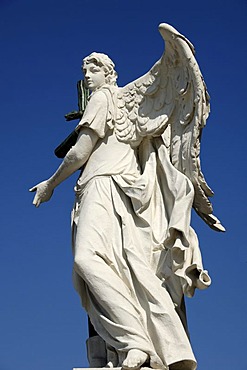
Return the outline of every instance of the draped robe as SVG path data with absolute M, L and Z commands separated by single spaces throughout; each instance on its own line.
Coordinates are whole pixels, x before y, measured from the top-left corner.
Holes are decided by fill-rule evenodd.
M 180 369 L 192 370 L 196 368 L 196 361 L 188 337 L 185 313 L 183 307 L 183 295 L 193 296 L 195 288 L 205 289 L 210 284 L 210 279 L 202 264 L 201 255 L 196 234 L 190 226 L 191 211 L 194 194 L 192 182 L 171 164 L 168 153 L 161 137 L 144 137 L 138 146 L 132 146 L 131 143 L 119 141 L 114 130 L 114 111 L 111 89 L 101 88 L 92 94 L 83 117 L 77 128 L 88 127 L 96 133 L 99 138 L 75 186 L 76 198 L 72 215 L 73 249 L 75 258 L 74 269 L 74 283 L 84 306 L 96 331 L 106 343 L 114 349 L 122 360 L 132 348 L 138 349 L 148 354 L 151 368 L 165 368 L 177 363 Z

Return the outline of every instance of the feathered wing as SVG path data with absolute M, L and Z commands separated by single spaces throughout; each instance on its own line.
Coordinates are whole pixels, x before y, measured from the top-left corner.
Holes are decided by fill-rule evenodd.
M 200 165 L 200 142 L 202 130 L 206 123 L 210 110 L 208 93 L 198 65 L 195 58 L 193 45 L 182 35 L 168 24 L 160 24 L 159 29 L 165 43 L 165 52 L 159 61 L 143 76 L 122 88 L 119 88 L 118 93 L 115 130 L 119 141 L 130 142 L 134 145 L 138 145 L 144 136 L 162 136 L 164 143 L 168 147 L 172 164 L 189 178 L 193 184 L 195 192 L 193 207 L 203 220 L 212 228 L 220 232 L 225 230 L 218 219 L 212 213 L 212 205 L 208 198 L 214 194 L 207 184 L 202 173 Z

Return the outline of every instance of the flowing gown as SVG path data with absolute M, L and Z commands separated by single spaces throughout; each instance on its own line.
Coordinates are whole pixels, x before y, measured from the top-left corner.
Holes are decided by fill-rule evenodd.
M 74 283 L 97 334 L 123 358 L 133 348 L 141 350 L 149 355 L 151 368 L 162 368 L 178 363 L 178 369 L 196 369 L 196 362 L 187 333 L 186 319 L 183 307 L 183 295 L 193 296 L 195 288 L 206 288 L 210 283 L 210 279 L 203 267 L 197 237 L 190 225 L 190 217 L 194 193 L 193 186 L 187 177 L 174 168 L 169 159 L 169 155 L 161 137 L 144 137 L 139 145 L 134 147 L 129 143 L 119 141 L 114 131 L 114 103 L 110 88 L 103 87 L 92 94 L 83 117 L 78 126 L 78 130 L 82 127 L 88 127 L 96 133 L 99 138 L 75 186 L 76 199 L 72 215 L 72 222 L 74 262 Z

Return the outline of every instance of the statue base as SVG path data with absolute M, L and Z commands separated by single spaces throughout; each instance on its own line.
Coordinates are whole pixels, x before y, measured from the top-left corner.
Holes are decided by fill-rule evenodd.
M 122 367 L 115 367 L 111 368 L 107 367 L 100 367 L 102 368 L 96 367 L 98 368 L 74 368 L 71 370 L 90 370 L 88 369 L 93 370 L 105 370 L 103 369 L 108 370 L 122 370 Z M 144 370 L 154 370 L 148 367 L 142 367 L 139 369 Z M 158 370 L 160 369 L 155 369 Z

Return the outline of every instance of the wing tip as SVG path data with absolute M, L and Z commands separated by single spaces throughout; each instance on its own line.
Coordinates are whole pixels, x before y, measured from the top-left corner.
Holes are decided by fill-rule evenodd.
M 196 208 L 194 208 L 197 213 L 204 221 L 209 227 L 215 231 L 220 232 L 226 232 L 226 231 L 225 227 L 221 224 L 220 220 L 214 215 L 211 213 L 212 214 L 207 214 L 200 211 Z
M 159 31 L 164 39 L 166 39 L 170 37 L 175 37 L 173 36 L 174 34 L 179 35 L 179 32 L 172 26 L 166 23 L 160 23 L 158 27 Z

